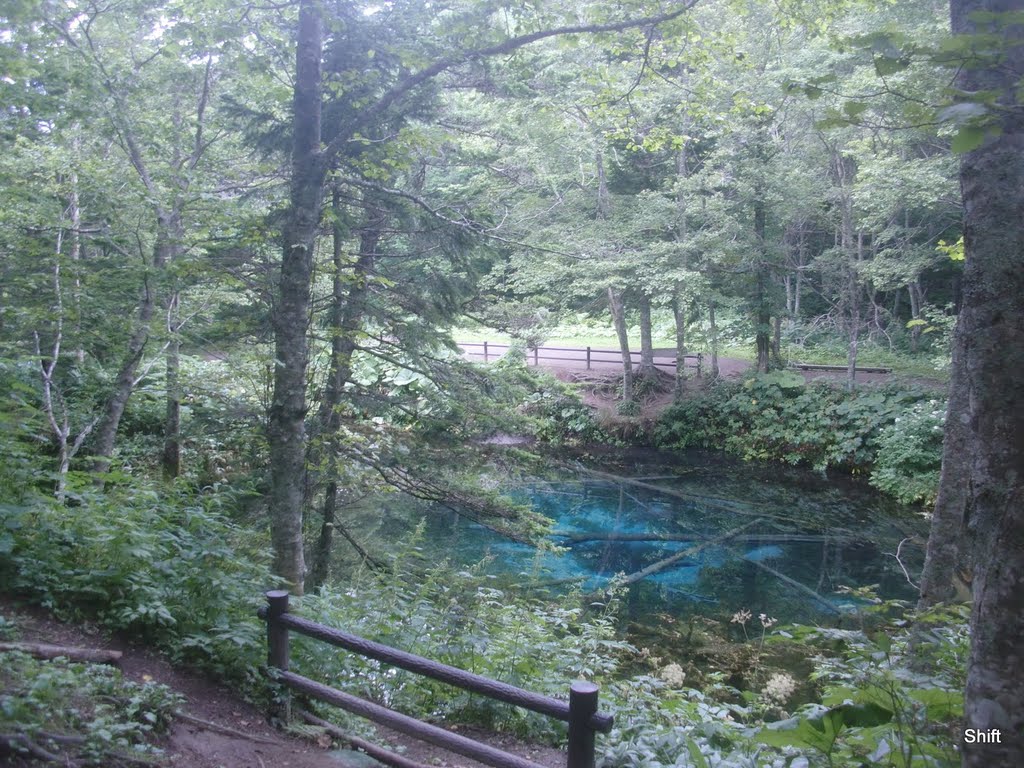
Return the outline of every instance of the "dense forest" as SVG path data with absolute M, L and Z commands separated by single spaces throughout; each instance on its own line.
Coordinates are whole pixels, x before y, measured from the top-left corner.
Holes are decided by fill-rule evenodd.
M 99 622 L 267 700 L 265 629 L 254 613 L 265 590 L 284 586 L 318 620 L 526 687 L 562 695 L 571 678 L 600 683 L 616 729 L 600 740 L 601 765 L 1015 765 L 1024 762 L 1024 3 L 1017 0 L 732 0 L 525 3 L 16 2 L 0 11 L 0 574 L 4 599 L 40 604 L 65 620 Z M 430 561 L 417 553 L 428 515 L 452 514 L 524 546 L 551 551 L 553 519 L 514 489 L 600 447 L 676 450 L 673 471 L 685 474 L 686 450 L 705 449 L 862 479 L 931 520 L 931 536 L 906 536 L 888 566 L 915 589 L 916 600 L 888 599 L 858 585 L 856 616 L 836 626 L 778 625 L 772 617 L 711 608 L 643 647 L 622 612 L 634 583 L 648 576 L 648 561 L 601 593 L 539 593 L 494 580 L 483 550 L 476 566 Z M 43 703 L 30 680 L 46 677 L 43 665 L 8 654 L 11 673 L 0 673 L 0 757 L 61 755 L 70 765 L 151 759 L 152 732 L 168 725 L 175 705 L 171 694 L 127 693 L 147 717 L 111 735 L 53 738 L 55 700 Z M 295 666 L 420 717 L 510 731 L 535 743 L 564 735 L 531 719 L 296 644 Z M 605 338 L 620 360 L 615 374 L 557 377 L 529 364 L 549 338 L 588 350 Z M 510 346 L 498 362 L 466 354 L 468 339 L 500 339 Z M 901 548 L 910 540 L 923 559 L 923 573 L 909 572 Z M 68 668 L 70 686 L 94 686 L 93 673 Z M 592 388 L 603 388 L 614 407 L 594 412 Z M 834 371 L 833 377 L 811 380 L 795 363 Z M 379 522 L 412 509 L 397 530 Z

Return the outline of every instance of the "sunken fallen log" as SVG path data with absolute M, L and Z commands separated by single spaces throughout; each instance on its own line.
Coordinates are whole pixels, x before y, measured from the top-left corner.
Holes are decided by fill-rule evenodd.
M 0 652 L 19 652 L 27 654 L 39 659 L 48 660 L 64 657 L 73 662 L 118 665 L 123 653 L 115 650 L 62 646 L 39 643 L 9 642 L 0 642 Z
M 617 582 L 618 585 L 628 586 L 670 567 L 684 559 L 700 552 L 709 547 L 726 542 L 743 531 L 763 521 L 758 517 L 721 535 L 692 546 L 626 576 Z
M 803 593 L 832 613 L 839 614 L 839 609 L 824 597 L 814 590 L 762 562 L 744 556 L 741 559 L 767 572 L 784 583 Z
M 646 542 L 651 541 L 693 541 L 697 542 L 712 539 L 712 534 L 689 533 L 669 534 L 647 533 L 588 532 L 582 533 L 559 532 L 555 531 L 550 535 L 563 539 L 563 546 L 594 541 Z M 818 543 L 845 540 L 845 537 L 816 534 L 748 534 L 743 536 L 738 535 L 731 538 L 731 542 L 761 544 L 766 545 L 792 543 Z
M 716 509 L 736 515 L 755 516 L 765 521 L 773 520 L 802 525 L 806 522 L 790 516 L 767 511 L 762 504 L 740 502 L 730 499 L 680 491 L 652 483 L 583 466 L 577 462 L 570 467 L 580 473 L 611 482 L 628 485 L 654 491 L 666 496 L 696 503 L 708 509 Z

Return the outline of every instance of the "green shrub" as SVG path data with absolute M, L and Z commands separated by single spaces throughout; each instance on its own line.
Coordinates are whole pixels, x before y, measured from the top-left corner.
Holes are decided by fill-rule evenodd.
M 263 654 L 263 631 L 254 615 L 264 589 L 272 582 L 264 555 L 251 534 L 229 521 L 220 507 L 234 501 L 227 491 L 203 496 L 182 486 L 168 487 L 122 477 L 123 485 L 109 485 L 105 492 L 91 485 L 78 489 L 69 507 L 46 497 L 29 497 L 20 504 L 0 507 L 0 529 L 9 532 L 8 552 L 0 552 L 0 568 L 12 588 L 27 594 L 65 619 L 94 618 L 110 629 L 131 633 L 167 651 L 173 658 L 197 660 L 225 676 L 252 681 Z
M 38 661 L 20 652 L 0 653 L 0 733 L 15 736 L 11 744 L 16 751 L 26 751 L 25 739 L 59 757 L 60 764 L 106 766 L 147 764 L 160 751 L 152 745 L 152 737 L 165 731 L 182 699 L 165 686 L 150 682 L 139 684 L 123 678 L 120 671 L 104 665 L 68 663 L 65 659 Z
M 865 387 L 851 393 L 822 381 L 805 384 L 802 377 L 792 372 L 780 371 L 750 377 L 741 383 L 718 383 L 700 397 L 667 408 L 655 429 L 655 441 L 660 447 L 678 449 L 693 447 L 724 449 L 747 460 L 781 461 L 820 469 L 839 468 L 852 473 L 881 473 L 875 485 L 905 502 L 927 500 L 937 485 L 937 472 L 941 454 L 942 429 L 934 414 L 945 409 L 937 399 L 927 401 L 925 392 L 894 387 Z
M 929 506 L 934 504 L 939 481 L 946 409 L 944 404 L 934 399 L 926 402 L 916 403 L 880 431 L 875 465 L 870 478 L 871 484 L 905 503 L 921 503 Z

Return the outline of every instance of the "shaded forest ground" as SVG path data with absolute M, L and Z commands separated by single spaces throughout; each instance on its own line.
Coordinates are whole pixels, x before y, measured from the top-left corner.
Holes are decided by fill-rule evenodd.
M 126 678 L 139 682 L 153 681 L 170 687 L 186 700 L 181 710 L 191 719 L 176 719 L 170 731 L 157 744 L 165 753 L 158 765 L 183 768 L 353 768 L 382 765 L 364 755 L 332 747 L 326 735 L 316 740 L 289 735 L 273 728 L 258 709 L 229 689 L 194 671 L 175 667 L 147 648 L 107 634 L 88 624 L 79 625 L 60 622 L 43 609 L 22 605 L 9 596 L 0 594 L 0 613 L 16 626 L 18 641 L 117 650 L 123 653 L 119 666 Z M 375 743 L 398 749 L 407 759 L 436 768 L 483 768 L 480 763 L 381 728 Z M 550 768 L 564 767 L 565 753 L 554 748 L 524 744 L 512 738 L 471 728 L 452 727 L 459 732 Z M 11 766 L 39 764 L 17 760 Z
M 585 363 L 554 366 L 547 366 L 559 380 L 580 385 L 584 403 L 593 408 L 599 421 L 617 423 L 623 418 L 616 410 L 621 397 L 621 373 L 604 368 L 599 370 L 586 370 Z M 655 421 L 673 401 L 674 378 L 672 374 L 659 369 L 656 375 L 656 384 L 639 395 L 640 412 L 636 418 L 639 422 L 649 424 Z M 752 362 L 736 358 L 719 358 L 719 373 L 721 378 L 727 380 L 741 377 L 753 368 Z M 696 370 L 688 369 L 684 387 L 684 398 L 703 392 L 711 381 L 706 369 L 709 363 L 705 358 L 703 374 L 698 376 Z M 846 371 L 799 371 L 808 382 L 819 379 L 831 381 L 840 384 L 845 382 Z M 893 373 L 857 373 L 857 382 L 867 384 L 886 382 L 893 379 Z M 915 379 L 912 383 L 921 384 L 931 388 L 944 386 L 938 379 Z

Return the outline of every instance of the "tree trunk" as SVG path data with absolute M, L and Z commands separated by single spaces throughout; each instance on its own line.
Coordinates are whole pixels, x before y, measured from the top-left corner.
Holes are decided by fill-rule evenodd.
M 718 332 L 715 313 L 715 302 L 711 301 L 708 305 L 711 354 L 711 379 L 717 379 L 720 375 L 719 361 L 718 354 L 719 349 L 718 336 Z
M 999 107 L 990 111 L 1001 131 L 987 135 L 980 147 L 962 156 L 960 176 L 964 207 L 965 266 L 962 310 L 957 327 L 960 373 L 967 395 L 951 399 L 950 419 L 965 421 L 968 464 L 965 513 L 970 547 L 975 559 L 970 654 L 965 702 L 965 728 L 989 736 L 997 728 L 1001 737 L 996 743 L 966 743 L 961 747 L 965 767 L 1024 766 L 1024 575 L 1024 376 L 1024 221 L 1024 114 L 1019 107 L 1018 90 L 1024 71 L 1024 30 L 1018 20 L 997 17 L 1003 12 L 1024 10 L 1021 0 L 951 0 L 952 27 L 955 34 L 983 34 L 1003 39 L 999 59 L 984 57 L 966 62 L 955 82 L 959 93 L 996 93 Z M 944 457 L 956 448 L 951 440 L 944 448 Z M 983 14 L 995 12 L 997 20 L 985 20 Z
M 770 336 L 771 316 L 767 301 L 766 290 L 767 275 L 766 270 L 759 268 L 757 278 L 757 290 L 755 323 L 756 329 L 755 339 L 757 355 L 757 371 L 761 373 L 768 373 L 771 363 L 771 341 Z
M 126 352 L 114 381 L 111 393 L 108 397 L 96 428 L 96 443 L 92 453 L 96 457 L 92 470 L 101 473 L 107 472 L 114 451 L 119 424 L 125 408 L 136 384 L 136 374 L 150 335 L 156 300 L 155 288 L 151 283 L 154 275 L 146 275 L 143 279 L 143 285 L 136 311 L 135 329 L 128 342 Z M 158 230 L 152 259 L 153 273 L 160 274 L 179 246 L 181 234 L 180 221 L 176 215 L 157 212 Z
M 607 181 L 602 151 L 598 150 L 595 159 L 596 165 L 598 186 L 597 191 L 597 218 L 601 220 L 607 219 L 611 214 L 611 200 L 607 184 Z
M 755 317 L 755 339 L 757 355 L 757 371 L 766 374 L 770 367 L 771 350 L 770 337 L 771 311 L 768 296 L 768 266 L 766 260 L 766 209 L 764 201 L 758 197 L 754 204 L 754 225 L 758 254 L 758 262 L 756 270 Z
M 180 356 L 180 343 L 177 312 L 178 298 L 176 293 L 172 298 L 168 310 L 168 329 L 170 337 L 165 355 L 166 410 L 165 417 L 165 436 L 162 457 L 162 466 L 165 479 L 172 480 L 180 476 L 181 464 L 181 413 Z
M 347 235 L 340 215 L 340 196 L 335 189 L 332 202 L 334 210 L 333 259 L 334 272 L 331 317 L 332 344 L 330 368 L 321 411 L 322 436 L 326 452 L 326 481 L 322 510 L 321 528 L 313 553 L 313 560 L 306 586 L 309 591 L 326 584 L 329 574 L 334 534 L 337 527 L 337 510 L 342 489 L 339 480 L 340 467 L 338 461 L 341 419 L 338 411 L 346 385 L 351 378 L 351 359 L 357 345 L 357 334 L 362 327 L 369 284 L 367 278 L 372 270 L 380 233 L 380 223 L 367 205 L 367 220 L 360 238 L 360 251 L 350 279 L 344 279 L 343 243 Z M 320 462 L 314 459 L 311 464 L 316 467 Z
M 952 601 L 957 595 L 958 572 L 964 564 L 966 553 L 961 545 L 964 540 L 966 519 L 965 515 L 969 477 L 969 458 L 967 448 L 969 426 L 967 410 L 967 383 L 963 364 L 965 352 L 963 335 L 955 331 L 953 341 L 951 377 L 947 415 L 944 432 L 942 467 L 938 494 L 933 511 L 925 561 L 921 578 L 919 608 L 923 609 L 939 603 Z
M 915 280 L 907 285 L 911 309 L 911 319 L 917 321 L 921 319 L 922 299 L 922 294 L 919 278 L 915 278 Z M 916 323 L 911 327 L 911 352 L 915 354 L 918 350 L 921 333 L 921 326 Z
M 856 386 L 856 367 L 858 352 L 859 334 L 861 323 L 861 312 L 860 291 L 858 281 L 858 271 L 856 265 L 847 263 L 847 288 L 850 320 L 847 367 L 847 389 L 852 392 Z M 857 232 L 857 263 L 861 260 L 863 244 L 863 233 Z
M 620 296 L 609 286 L 608 291 L 609 305 L 618 339 L 624 368 L 623 379 L 623 403 L 629 403 L 633 401 L 633 371 L 623 304 Z
M 271 536 L 274 553 L 273 571 L 296 593 L 302 593 L 306 568 L 303 547 L 303 508 L 306 446 L 305 433 L 306 397 L 305 382 L 308 359 L 308 329 L 311 311 L 311 285 L 314 247 L 320 220 L 326 172 L 320 157 L 322 22 L 318 5 L 310 0 L 300 2 L 293 108 L 293 142 L 290 200 L 283 228 L 283 248 L 278 298 L 274 313 L 275 343 L 274 387 L 269 413 L 268 428 L 271 480 L 270 507 Z
M 685 328 L 686 320 L 685 311 L 678 288 L 673 297 L 672 307 L 674 319 L 675 333 L 675 346 L 676 364 L 674 384 L 674 402 L 681 402 L 683 396 L 685 376 L 685 356 L 686 352 L 685 339 Z
M 781 351 L 781 317 L 777 314 L 773 319 L 773 326 L 771 350 L 774 365 L 781 368 L 783 365 Z
M 641 349 L 641 356 L 639 370 L 640 376 L 652 376 L 656 374 L 654 362 L 654 351 L 652 337 L 652 326 L 650 297 L 645 293 L 641 292 L 638 299 L 640 323 Z

